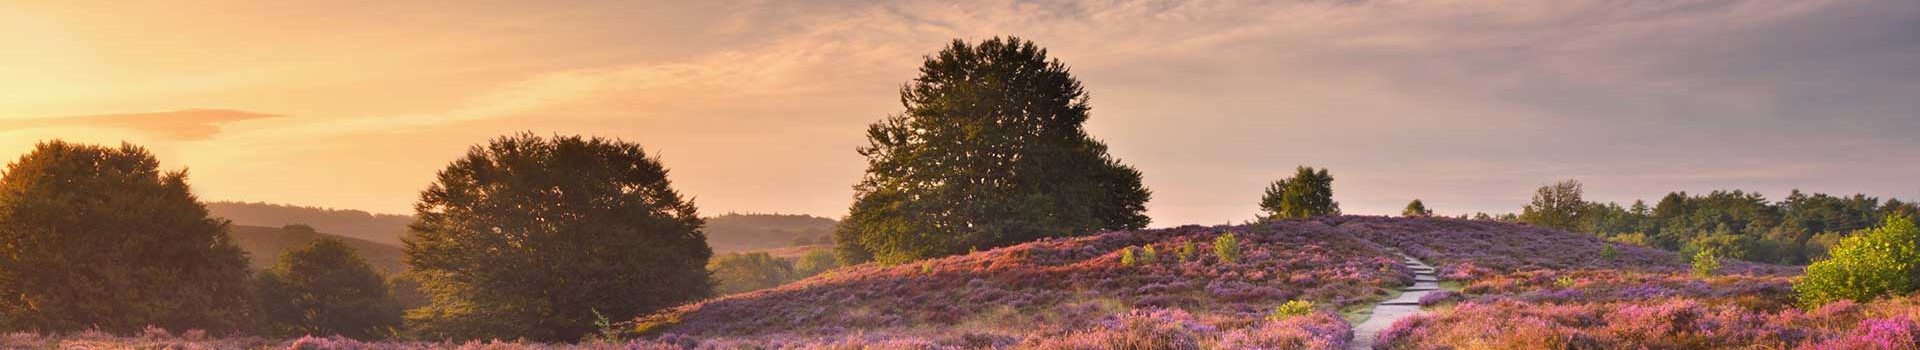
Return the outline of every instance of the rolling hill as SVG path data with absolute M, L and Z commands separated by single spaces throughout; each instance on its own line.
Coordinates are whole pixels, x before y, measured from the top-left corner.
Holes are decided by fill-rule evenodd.
M 1186 348 L 1345 348 L 1351 339 L 1351 323 L 1366 316 L 1358 312 L 1414 283 L 1414 273 L 1401 263 L 1403 254 L 1432 263 L 1444 283 L 1454 285 L 1542 271 L 1605 271 L 1653 276 L 1684 276 L 1688 265 L 1674 252 L 1620 245 L 1612 255 L 1603 252 L 1610 243 L 1585 235 L 1508 223 L 1440 218 L 1345 217 L 1281 221 L 1254 225 L 1177 228 L 1107 233 L 1086 237 L 1050 239 L 969 254 L 894 266 L 868 264 L 848 267 L 775 288 L 714 299 L 637 318 L 634 327 L 659 342 L 680 346 L 745 347 L 933 347 L 992 347 L 1092 349 L 1131 346 Z M 1767 280 L 1797 273 L 1796 268 L 1728 260 L 1723 271 Z M 1215 240 L 1228 231 L 1237 234 L 1243 258 L 1229 262 L 1216 255 Z M 1267 317 L 1276 306 L 1291 301 L 1311 302 L 1313 311 L 1301 317 Z M 1131 247 L 1154 247 L 1156 259 L 1145 259 L 1137 248 L 1133 266 L 1123 263 L 1123 253 Z M 1178 252 L 1191 243 L 1196 253 L 1183 259 Z
M 270 227 L 239 225 L 230 226 L 230 234 L 235 244 L 248 254 L 249 267 L 255 270 L 265 269 L 275 264 L 284 252 L 302 247 L 321 237 L 332 237 L 341 240 L 351 247 L 357 250 L 359 255 L 382 274 L 391 275 L 404 269 L 403 255 L 400 247 L 358 238 L 335 235 L 296 228 Z
M 263 203 L 239 202 L 209 202 L 205 204 L 212 216 L 228 219 L 235 225 L 274 227 L 298 224 L 310 225 L 317 231 L 395 246 L 400 245 L 400 239 L 413 219 L 410 215 L 380 214 L 357 210 L 346 210 Z
M 704 229 L 709 244 L 716 253 L 736 252 L 780 248 L 799 245 L 829 244 L 831 233 L 836 224 L 835 220 L 807 215 L 777 214 L 751 214 L 729 213 L 705 219 L 707 223 Z

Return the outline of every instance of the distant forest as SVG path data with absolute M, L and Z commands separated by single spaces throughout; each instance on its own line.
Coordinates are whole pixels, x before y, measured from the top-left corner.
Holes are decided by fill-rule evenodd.
M 302 224 L 312 227 L 316 231 L 396 246 L 400 245 L 400 239 L 413 219 L 411 215 L 378 214 L 357 210 L 347 210 L 264 203 L 236 202 L 209 202 L 205 204 L 213 216 L 230 220 L 236 225 L 258 226 L 279 228 L 287 225 Z
M 747 213 L 728 213 L 707 219 L 705 230 L 709 244 L 716 253 L 769 249 L 800 245 L 830 244 L 832 231 L 837 224 L 836 220 L 808 215 Z
M 277 228 L 289 225 L 306 225 L 321 233 L 359 239 L 398 247 L 402 236 L 413 219 L 411 215 L 379 214 L 358 210 L 348 210 L 266 203 L 238 202 L 210 202 L 205 204 L 214 216 L 231 220 L 236 226 L 254 226 Z M 799 245 L 831 244 L 831 233 L 837 223 L 834 219 L 798 214 L 747 213 L 729 213 L 707 218 L 705 230 L 709 244 L 717 253 L 771 249 Z

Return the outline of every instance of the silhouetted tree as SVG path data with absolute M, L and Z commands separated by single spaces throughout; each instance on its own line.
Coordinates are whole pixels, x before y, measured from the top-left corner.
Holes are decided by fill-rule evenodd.
M 624 319 L 711 295 L 712 284 L 705 268 L 712 253 L 700 228 L 703 223 L 694 205 L 671 188 L 666 169 L 638 145 L 614 140 L 570 136 L 547 138 L 523 134 L 500 138 L 473 149 L 439 173 L 438 180 L 422 193 L 411 235 L 405 240 L 408 265 L 431 299 L 430 305 L 407 312 L 408 327 L 431 339 L 525 338 L 546 341 L 577 340 L 595 329 L 596 312 L 613 319 Z
M 1580 215 L 1587 204 L 1582 197 L 1582 184 L 1575 180 L 1567 180 L 1555 184 L 1541 187 L 1536 190 L 1531 203 L 1524 207 L 1518 220 L 1537 226 L 1570 230 L 1579 230 Z
M 868 145 L 858 149 L 869 163 L 865 178 L 855 187 L 856 201 L 835 235 L 843 259 L 853 263 L 870 257 L 891 264 L 1001 246 L 1047 237 L 1082 235 L 1098 230 L 1142 228 L 1148 222 L 1143 206 L 1151 194 L 1142 185 L 1140 172 L 1109 157 L 1106 145 L 1090 137 L 1081 126 L 1088 118 L 1087 94 L 1061 61 L 1048 58 L 1045 50 L 1017 38 L 994 38 L 975 45 L 957 40 L 944 50 L 926 58 L 919 76 L 900 89 L 904 112 L 871 125 L 867 130 Z
M 245 257 L 230 241 L 225 221 L 213 219 L 191 193 L 185 171 L 163 172 L 147 150 L 128 144 L 115 148 L 53 141 L 43 143 L 11 165 L 0 179 L 0 329 L 75 331 L 94 327 L 113 332 L 133 332 L 149 325 L 178 329 L 237 330 L 252 324 Z
M 325 336 L 338 335 L 356 339 L 368 339 L 387 336 L 401 324 L 402 311 L 399 304 L 390 296 L 387 285 L 380 275 L 350 247 L 340 240 L 331 237 L 318 239 L 301 249 L 286 252 L 274 267 L 260 273 L 257 280 L 262 318 L 273 333 L 282 336 L 315 335 Z
M 1433 215 L 1433 210 L 1427 209 L 1422 201 L 1418 199 L 1410 201 L 1401 214 L 1406 217 L 1428 217 Z
M 1334 179 L 1326 169 L 1317 170 L 1311 167 L 1302 166 L 1297 168 L 1296 174 L 1292 177 L 1275 181 L 1268 187 L 1261 201 L 1261 207 L 1266 213 L 1263 219 L 1269 220 L 1334 215 L 1340 215 L 1339 203 L 1333 200 L 1332 183 Z

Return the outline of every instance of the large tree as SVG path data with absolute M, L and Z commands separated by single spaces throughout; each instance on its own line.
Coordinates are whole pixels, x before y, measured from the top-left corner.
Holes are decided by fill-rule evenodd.
M 1317 169 L 1305 166 L 1300 166 L 1293 177 L 1274 181 L 1266 190 L 1259 205 L 1265 213 L 1263 220 L 1271 220 L 1332 215 L 1340 215 L 1339 203 L 1333 200 L 1332 186 L 1333 178 L 1327 169 Z
M 636 144 L 612 140 L 571 136 L 547 138 L 522 133 L 477 146 L 438 174 L 438 180 L 422 193 L 411 235 L 405 241 L 409 268 L 431 300 L 429 305 L 408 311 L 407 324 L 423 337 L 464 339 L 521 338 L 552 341 L 576 340 L 593 331 L 597 315 L 624 319 L 711 295 L 712 283 L 705 268 L 712 255 L 701 229 L 703 222 L 693 204 L 671 188 L 665 168 Z
M 389 293 L 385 280 L 350 246 L 336 238 L 322 237 L 304 247 L 284 253 L 274 267 L 260 273 L 257 282 L 261 316 L 272 333 L 283 336 L 314 335 L 326 336 L 337 335 L 358 339 L 368 339 L 386 336 L 401 324 L 401 307 Z
M 1581 215 L 1588 205 L 1582 197 L 1583 192 L 1581 183 L 1575 180 L 1567 180 L 1556 184 L 1540 187 L 1535 193 L 1530 204 L 1525 206 L 1519 220 L 1537 226 L 1567 230 L 1578 230 L 1582 221 Z
M 1109 157 L 1106 145 L 1090 136 L 1081 126 L 1089 117 L 1088 95 L 1066 65 L 1032 43 L 1015 38 L 996 38 L 973 44 L 957 40 L 943 50 L 926 58 L 919 75 L 899 91 L 904 112 L 871 125 L 867 132 L 869 144 L 857 150 L 869 161 L 865 177 L 855 187 L 857 199 L 835 236 L 845 260 L 873 259 L 893 263 L 1008 245 L 1044 237 L 1083 235 L 1097 230 L 1141 228 L 1148 223 L 1143 206 L 1150 196 L 1138 171 Z
M 229 241 L 226 221 L 213 219 L 191 193 L 185 171 L 162 172 L 150 152 L 130 144 L 115 148 L 53 141 L 39 144 L 33 151 L 11 164 L 0 178 L 0 328 L 51 331 L 72 331 L 93 328 L 116 332 L 133 332 L 150 325 L 176 329 L 236 330 L 251 324 L 245 255 Z

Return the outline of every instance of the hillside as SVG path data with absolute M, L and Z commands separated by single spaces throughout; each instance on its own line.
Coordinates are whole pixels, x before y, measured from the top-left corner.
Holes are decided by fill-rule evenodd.
M 296 224 L 308 225 L 321 232 L 397 246 L 412 220 L 410 215 L 378 214 L 357 210 L 346 210 L 264 203 L 234 202 L 207 202 L 206 206 L 213 216 L 228 219 L 236 225 L 275 227 Z
M 709 245 L 718 253 L 772 249 L 799 245 L 822 244 L 830 243 L 831 233 L 836 224 L 835 220 L 807 215 L 775 214 L 749 214 L 730 213 L 706 218 L 705 231 Z
M 1179 228 L 1107 233 L 1098 236 L 1048 240 L 900 266 L 858 265 L 771 289 L 719 298 L 640 318 L 636 326 L 669 344 L 729 347 L 808 346 L 1100 348 L 1135 338 L 1236 348 L 1342 348 L 1350 339 L 1349 322 L 1336 314 L 1355 311 L 1389 296 L 1392 289 L 1413 284 L 1413 275 L 1394 252 L 1402 252 L 1434 264 L 1445 283 L 1462 283 L 1529 271 L 1598 269 L 1652 276 L 1687 269 L 1678 254 L 1649 248 L 1619 247 L 1615 258 L 1602 258 L 1605 242 L 1585 235 L 1505 223 L 1438 218 L 1330 217 L 1256 225 Z M 1223 232 L 1236 232 L 1241 238 L 1245 258 L 1225 263 L 1215 256 L 1214 240 Z M 1797 272 L 1794 268 L 1728 261 L 1724 271 L 1771 278 Z M 1276 306 L 1291 300 L 1312 301 L 1316 314 L 1275 321 L 1263 317 Z M 1122 248 L 1152 245 L 1159 261 L 1131 267 L 1121 265 Z M 1198 255 L 1185 263 L 1176 260 L 1177 247 L 1192 242 Z
M 332 237 L 341 240 L 351 247 L 357 250 L 359 255 L 382 274 L 390 275 L 404 269 L 403 255 L 400 247 L 357 238 L 340 236 L 326 233 L 295 229 L 241 225 L 231 225 L 230 234 L 235 244 L 248 254 L 249 260 L 249 267 L 256 270 L 272 267 L 284 252 L 302 247 L 321 237 Z

